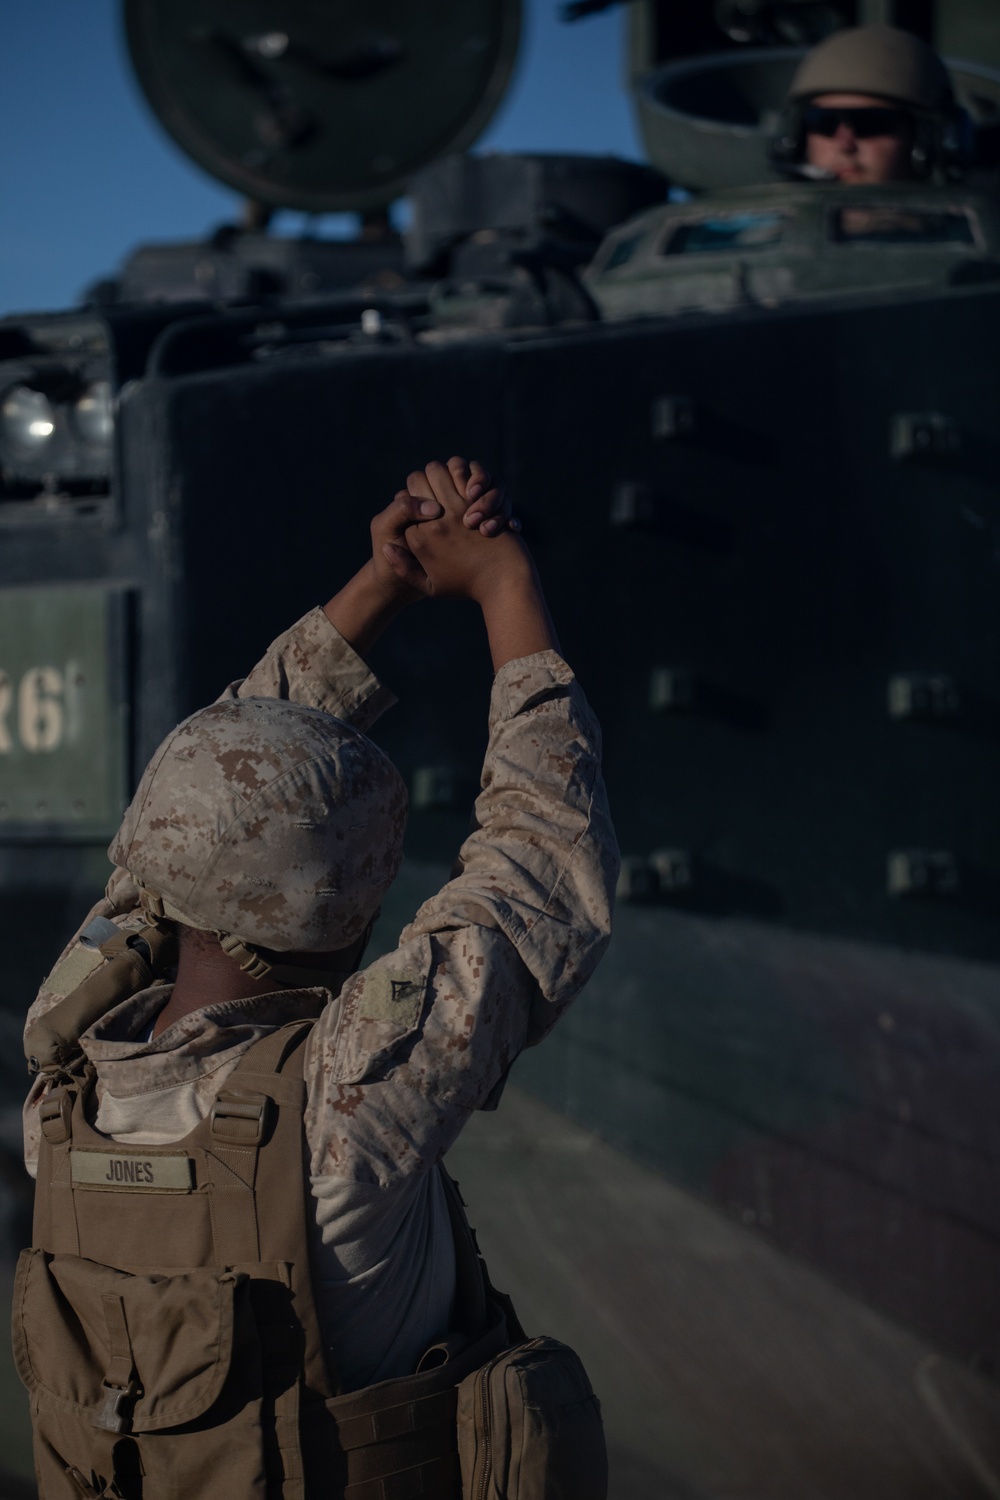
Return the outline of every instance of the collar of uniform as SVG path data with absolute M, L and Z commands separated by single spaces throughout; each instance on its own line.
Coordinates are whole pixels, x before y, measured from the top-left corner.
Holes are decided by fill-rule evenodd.
M 169 998 L 173 986 L 161 985 L 140 992 L 118 1005 L 80 1037 L 81 1048 L 96 1068 L 101 1081 L 119 1098 L 190 1081 L 216 1069 L 277 1027 L 293 1020 L 316 1018 L 332 999 L 325 989 L 283 990 L 247 999 L 234 1000 L 207 1007 L 180 1018 L 152 1041 L 139 1041 Z

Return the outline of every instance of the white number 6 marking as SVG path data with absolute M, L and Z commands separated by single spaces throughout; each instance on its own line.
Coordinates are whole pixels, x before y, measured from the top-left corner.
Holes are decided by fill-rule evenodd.
M 33 753 L 51 751 L 58 747 L 63 735 L 64 717 L 62 701 L 63 680 L 61 672 L 52 667 L 37 667 L 26 672 L 21 681 L 18 694 L 18 722 L 20 739 L 25 748 Z
M 13 749 L 13 742 L 7 722 L 7 717 L 11 707 L 13 695 L 11 680 L 6 672 L 0 671 L 0 754 L 10 753 Z

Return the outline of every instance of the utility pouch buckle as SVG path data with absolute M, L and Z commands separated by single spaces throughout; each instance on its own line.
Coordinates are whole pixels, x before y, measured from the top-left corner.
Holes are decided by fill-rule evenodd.
M 213 1139 L 232 1145 L 247 1146 L 259 1146 L 262 1142 L 270 1117 L 271 1099 L 266 1095 L 246 1091 L 222 1090 L 217 1096 L 210 1115 L 210 1128 Z
M 70 1139 L 71 1132 L 72 1098 L 65 1088 L 60 1087 L 50 1091 L 39 1103 L 39 1119 L 42 1132 L 46 1140 L 53 1145 L 63 1144 Z
M 92 1426 L 115 1433 L 125 1433 L 130 1430 L 132 1418 L 132 1408 L 141 1393 L 141 1387 L 131 1379 L 126 1387 L 113 1387 L 104 1382 L 102 1404 L 92 1419 Z

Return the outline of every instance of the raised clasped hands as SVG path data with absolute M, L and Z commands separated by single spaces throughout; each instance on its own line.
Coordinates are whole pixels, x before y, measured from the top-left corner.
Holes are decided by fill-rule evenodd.
M 488 490 L 470 507 L 464 482 L 463 460 L 455 458 L 446 465 L 435 461 L 409 475 L 406 490 L 398 494 L 394 503 L 418 508 L 421 518 L 410 523 L 403 537 L 383 544 L 383 555 L 399 579 L 416 592 L 428 596 L 470 598 L 482 603 L 484 591 L 514 569 L 531 567 L 524 546 L 515 533 L 516 525 L 497 509 L 503 502 L 497 489 Z M 480 509 L 491 512 L 490 519 L 476 525 L 473 518 Z
M 371 523 L 372 556 L 362 569 L 323 607 L 329 621 L 353 648 L 364 654 L 401 609 L 426 596 L 475 600 L 483 612 L 495 671 L 509 661 L 559 647 L 531 557 L 517 533 L 520 528 L 500 490 L 480 464 L 454 457 L 446 465 L 435 461 L 409 475 L 407 485 Z
M 372 565 L 382 586 L 406 603 L 437 591 L 427 586 L 423 569 L 415 565 L 415 554 L 409 545 L 420 528 L 446 518 L 446 503 L 457 516 L 465 533 L 493 540 L 508 530 L 519 531 L 519 523 L 511 518 L 509 504 L 501 487 L 494 485 L 488 471 L 476 460 L 469 462 L 456 455 L 445 465 L 435 462 L 409 476 L 408 488 L 398 491 L 391 504 L 371 521 Z M 433 473 L 440 476 L 435 486 L 428 477 Z

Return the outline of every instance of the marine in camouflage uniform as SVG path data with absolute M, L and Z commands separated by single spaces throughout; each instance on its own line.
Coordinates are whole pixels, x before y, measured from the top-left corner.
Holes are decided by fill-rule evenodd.
M 370 673 L 360 653 L 386 619 L 358 621 L 358 579 L 324 609 L 314 609 L 276 641 L 249 675 L 169 735 L 151 763 L 109 852 L 116 866 L 104 897 L 87 917 L 138 930 L 151 912 L 222 937 L 230 963 L 277 969 L 257 981 L 259 992 L 190 1010 L 167 1025 L 172 988 L 159 984 L 122 1002 L 82 1036 L 82 1047 L 97 1076 L 97 1130 L 128 1146 L 170 1144 L 194 1129 L 248 1047 L 290 1019 L 316 1017 L 305 1061 L 313 1278 L 321 1329 L 346 1391 L 413 1370 L 421 1353 L 447 1331 L 455 1289 L 454 1243 L 439 1176 L 433 1170 L 473 1111 L 492 1100 L 521 1049 L 542 1039 L 588 978 L 608 942 L 618 855 L 600 771 L 600 731 L 578 682 L 557 650 L 539 593 L 524 601 L 507 587 L 508 606 L 483 605 L 496 663 L 488 743 L 473 830 L 462 848 L 456 876 L 419 910 L 392 953 L 347 978 L 297 985 L 279 960 L 357 944 L 398 868 L 406 800 L 400 777 L 364 733 L 394 700 Z M 422 593 L 459 592 L 454 516 L 486 483 L 462 492 L 470 473 L 454 461 L 410 477 L 409 488 L 373 526 L 375 572 L 396 577 L 398 597 L 383 615 Z M 43 986 L 28 1017 L 28 1027 L 80 982 L 95 959 L 76 935 Z M 39 1082 L 24 1106 L 25 1160 L 32 1174 L 37 1163 Z M 479 546 L 489 563 L 524 545 L 508 534 Z M 500 531 L 503 521 L 486 519 L 480 530 Z M 488 514 L 491 490 L 474 515 Z

